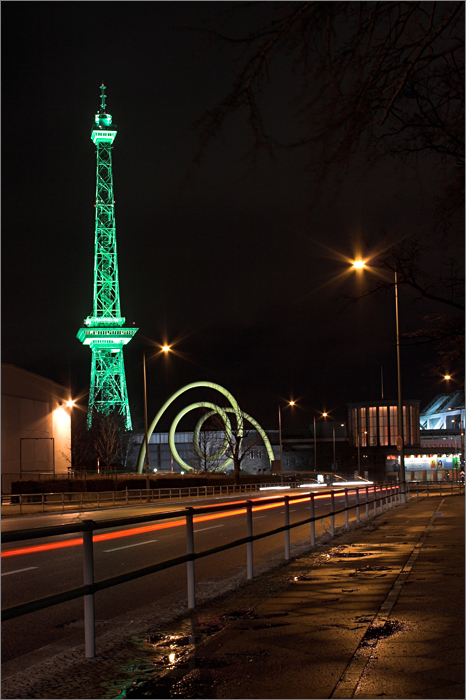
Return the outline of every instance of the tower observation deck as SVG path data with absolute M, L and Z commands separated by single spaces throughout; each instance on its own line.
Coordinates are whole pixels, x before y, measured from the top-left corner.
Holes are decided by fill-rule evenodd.
M 123 348 L 137 332 L 138 328 L 124 328 L 125 318 L 121 316 L 120 304 L 112 166 L 112 145 L 117 133 L 116 125 L 112 124 L 112 116 L 106 112 L 106 103 L 105 86 L 101 85 L 101 105 L 91 133 L 91 138 L 96 147 L 97 166 L 96 187 L 93 314 L 84 320 L 85 326 L 79 329 L 77 337 L 84 345 L 89 345 L 92 352 L 91 370 L 87 425 L 91 426 L 94 412 L 107 413 L 115 410 L 124 417 L 126 430 L 132 430 L 132 425 L 126 383 L 123 353 Z

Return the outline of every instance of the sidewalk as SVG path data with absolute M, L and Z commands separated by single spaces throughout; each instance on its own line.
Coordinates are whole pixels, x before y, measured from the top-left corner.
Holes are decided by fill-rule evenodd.
M 127 637 L 111 634 L 99 638 L 96 659 L 84 659 L 83 646 L 53 654 L 39 662 L 22 658 L 22 669 L 6 664 L 2 668 L 2 698 L 354 698 L 464 698 L 464 497 L 448 495 L 417 499 L 389 511 L 282 567 L 201 608 L 192 615 L 183 614 L 177 621 L 151 626 L 149 617 L 144 634 L 129 626 L 123 631 Z

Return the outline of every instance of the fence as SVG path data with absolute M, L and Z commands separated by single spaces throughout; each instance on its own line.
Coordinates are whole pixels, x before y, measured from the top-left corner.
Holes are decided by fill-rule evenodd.
M 244 494 L 256 492 L 263 488 L 272 487 L 277 487 L 277 483 L 271 484 L 266 483 L 262 484 L 245 484 L 235 485 L 167 488 L 149 489 L 127 489 L 123 491 L 91 492 L 73 492 L 34 494 L 15 494 L 1 497 L 2 515 L 42 512 L 54 512 L 59 511 L 95 508 L 106 508 L 116 506 L 132 505 L 165 500 L 173 500 L 220 496 L 228 496 L 236 494 Z M 286 484 L 292 487 L 297 484 Z
M 284 504 L 284 525 L 254 536 L 252 515 L 255 505 L 260 507 L 260 501 L 207 506 L 197 509 L 190 507 L 178 511 L 97 522 L 86 520 L 76 524 L 2 533 L 2 543 L 8 543 L 83 532 L 83 559 L 84 577 L 83 586 L 2 610 L 2 621 L 11 619 L 81 597 L 84 597 L 85 657 L 95 657 L 94 593 L 107 588 L 185 563 L 187 568 L 188 609 L 195 609 L 195 560 L 246 544 L 247 548 L 247 559 L 246 563 L 247 579 L 253 579 L 253 541 L 285 532 L 284 560 L 290 560 L 290 529 L 310 523 L 310 546 L 315 546 L 315 521 L 330 517 L 330 532 L 333 537 L 335 533 L 335 515 L 345 513 L 345 527 L 349 529 L 349 510 L 356 510 L 356 521 L 359 522 L 361 506 L 365 506 L 365 516 L 369 518 L 369 508 L 372 503 L 374 516 L 383 511 L 384 503 L 386 511 L 400 500 L 399 487 L 391 483 L 371 486 L 320 491 L 319 495 L 330 496 L 330 511 L 324 515 L 315 516 L 315 492 L 306 492 L 267 499 L 267 505 Z M 169 560 L 95 582 L 94 575 L 93 530 L 105 529 L 175 518 L 184 517 L 186 528 L 186 554 Z M 247 536 L 201 552 L 195 552 L 193 522 L 196 514 L 234 511 L 245 511 L 247 523 Z M 290 504 L 304 498 L 309 500 L 310 516 L 290 525 Z M 335 509 L 335 494 L 344 495 L 344 508 Z M 408 490 L 408 498 L 421 497 L 423 490 L 417 483 L 417 490 Z M 458 494 L 464 493 L 464 485 L 455 483 Z M 349 495 L 356 495 L 356 503 L 349 505 Z M 425 486 L 428 497 L 430 486 L 440 486 L 430 483 Z M 366 497 L 361 504 L 361 493 Z M 453 483 L 450 492 L 454 493 Z

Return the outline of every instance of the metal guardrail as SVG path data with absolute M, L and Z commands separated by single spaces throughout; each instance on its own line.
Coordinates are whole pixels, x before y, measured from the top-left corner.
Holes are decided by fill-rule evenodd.
M 74 524 L 2 533 L 2 543 L 8 543 L 83 532 L 83 559 L 84 577 L 83 586 L 2 610 L 2 621 L 11 619 L 81 597 L 84 597 L 85 654 L 87 658 L 95 657 L 95 634 L 94 593 L 186 562 L 187 569 L 188 609 L 195 609 L 195 560 L 205 557 L 242 545 L 247 544 L 247 579 L 253 579 L 253 541 L 285 532 L 285 560 L 290 560 L 290 529 L 311 523 L 310 546 L 315 546 L 315 521 L 330 518 L 330 535 L 335 536 L 335 516 L 345 512 L 345 527 L 349 529 L 349 510 L 356 510 L 356 521 L 360 522 L 360 508 L 365 505 L 365 515 L 369 518 L 369 506 L 373 503 L 374 517 L 383 512 L 384 504 L 386 511 L 400 500 L 399 485 L 383 484 L 365 487 L 337 488 L 331 491 L 305 492 L 293 495 L 283 495 L 267 500 L 267 505 L 285 503 L 284 525 L 254 536 L 252 513 L 256 504 L 259 508 L 264 502 L 248 500 L 244 503 L 205 506 L 198 509 L 191 507 L 176 511 L 95 522 L 87 520 Z M 186 527 L 186 555 L 178 557 L 95 582 L 94 575 L 93 530 L 97 530 L 176 518 L 184 518 Z M 246 513 L 248 536 L 201 552 L 195 552 L 193 523 L 195 515 L 239 510 Z M 289 504 L 304 498 L 309 498 L 310 516 L 296 523 L 290 524 Z M 331 496 L 330 511 L 324 515 L 315 516 L 315 495 Z M 335 509 L 335 493 L 344 495 L 344 508 Z M 415 495 L 408 488 L 408 498 L 419 497 L 422 493 L 418 483 Z M 356 504 L 349 505 L 349 495 L 356 493 Z M 456 484 L 458 493 L 464 492 L 464 485 Z M 366 498 L 360 503 L 361 491 Z
M 1 496 L 2 515 L 8 515 L 8 509 L 15 513 L 19 506 L 19 515 L 27 512 L 52 512 L 81 509 L 88 507 L 99 508 L 107 508 L 116 506 L 141 504 L 151 502 L 169 500 L 179 500 L 185 498 L 198 498 L 253 493 L 263 488 L 280 486 L 278 484 L 261 483 L 252 484 L 208 486 L 148 489 L 128 489 L 121 491 L 91 492 L 72 492 L 24 494 L 14 494 Z M 293 487 L 297 485 L 287 482 L 287 486 Z

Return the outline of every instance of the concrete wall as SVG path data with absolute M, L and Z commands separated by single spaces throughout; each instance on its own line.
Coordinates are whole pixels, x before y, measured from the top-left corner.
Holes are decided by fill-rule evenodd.
M 45 378 L 12 365 L 2 364 L 1 405 L 1 449 L 2 493 L 9 493 L 11 481 L 20 479 L 37 478 L 39 474 L 66 474 L 70 465 L 71 451 L 71 424 L 70 409 L 63 404 L 70 399 L 70 389 Z

